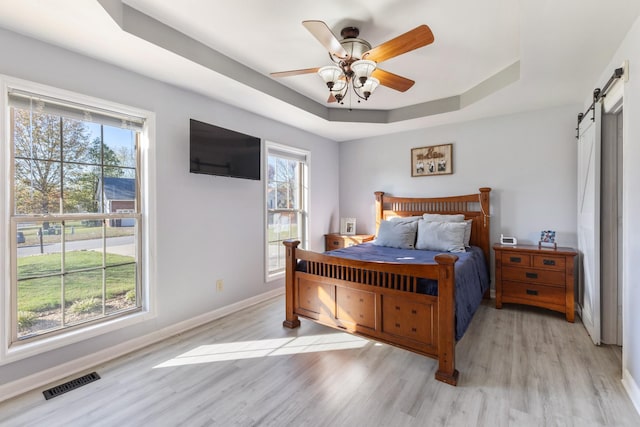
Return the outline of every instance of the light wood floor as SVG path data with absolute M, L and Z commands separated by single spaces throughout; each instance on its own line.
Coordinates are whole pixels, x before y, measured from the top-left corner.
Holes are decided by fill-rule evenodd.
M 357 338 L 302 320 L 301 329 L 289 330 L 280 326 L 284 316 L 283 297 L 255 306 L 253 310 L 235 314 L 96 368 L 102 379 L 47 401 L 39 390 L 0 404 L 0 425 L 5 426 L 418 426 L 539 426 L 546 425 L 579 426 L 639 426 L 640 418 L 623 390 L 619 357 L 615 348 L 593 346 L 582 325 L 566 323 L 561 314 L 513 305 L 497 310 L 488 302 L 481 306 L 464 338 L 457 344 L 457 366 L 460 371 L 459 387 L 453 387 L 434 380 L 436 361 L 403 350 Z

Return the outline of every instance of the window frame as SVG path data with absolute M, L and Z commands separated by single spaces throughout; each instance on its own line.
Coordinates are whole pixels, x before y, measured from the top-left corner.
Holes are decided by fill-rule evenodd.
M 155 114 L 152 112 L 97 98 L 0 74 L 0 88 L 3 97 L 0 103 L 0 173 L 5 179 L 6 184 L 0 186 L 0 235 L 6 243 L 0 246 L 0 259 L 4 260 L 4 274 L 0 276 L 0 306 L 4 308 L 4 315 L 0 315 L 0 365 L 6 364 L 101 335 L 156 317 L 154 299 L 156 265 L 148 255 L 155 246 L 155 237 L 151 230 L 155 228 L 155 217 L 151 208 L 155 201 L 155 159 L 151 152 L 152 142 L 155 138 Z M 142 307 L 136 311 L 115 317 L 107 317 L 50 333 L 31 339 L 15 341 L 14 321 L 17 317 L 16 268 L 17 243 L 15 237 L 19 220 L 14 218 L 14 182 L 13 145 L 8 90 L 16 90 L 36 93 L 81 105 L 85 105 L 143 118 L 144 124 L 139 134 L 137 151 L 138 159 L 136 171 L 138 212 L 137 239 L 138 263 L 136 267 L 138 276 L 138 297 Z M 78 219 L 82 214 L 47 215 L 58 221 L 71 218 Z
M 299 228 L 301 232 L 301 247 L 307 247 L 308 243 L 308 236 L 310 212 L 309 205 L 310 195 L 309 177 L 310 175 L 310 159 L 311 155 L 310 151 L 265 140 L 264 171 L 264 223 L 265 277 L 265 282 L 270 282 L 284 277 L 285 273 L 284 269 L 273 272 L 270 271 L 269 255 L 269 213 L 274 210 L 280 210 L 288 212 L 299 212 L 301 220 L 301 224 Z M 298 179 L 298 186 L 299 192 L 298 197 L 300 201 L 301 208 L 296 210 L 286 209 L 269 209 L 268 203 L 269 199 L 268 193 L 269 189 L 269 157 L 271 156 L 286 158 L 299 161 L 301 166 Z M 279 157 L 277 153 L 284 154 Z

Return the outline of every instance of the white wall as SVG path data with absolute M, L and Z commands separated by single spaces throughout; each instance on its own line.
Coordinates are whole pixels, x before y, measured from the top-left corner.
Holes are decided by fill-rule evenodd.
M 283 288 L 283 280 L 264 283 L 264 253 L 263 182 L 229 178 L 189 174 L 189 117 L 254 135 L 283 144 L 302 148 L 311 151 L 310 204 L 313 220 L 310 232 L 311 249 L 322 250 L 323 234 L 328 230 L 327 218 L 338 217 L 338 144 L 334 142 L 101 62 L 0 29 L 0 73 L 156 112 L 156 139 L 153 144 L 157 175 L 155 201 L 156 237 L 157 247 L 151 251 L 157 267 L 156 297 L 157 317 L 129 328 L 0 367 L 0 389 L 16 381 L 85 357 L 131 340 L 141 340 L 157 331 L 265 293 Z M 215 293 L 215 279 L 224 279 L 224 292 Z M 0 289 L 4 289 L 6 274 L 0 274 Z
M 639 195 L 640 181 L 640 169 L 637 164 L 640 159 L 640 93 L 640 18 L 638 18 L 608 65 L 603 71 L 598 81 L 594 83 L 594 87 L 603 87 L 615 69 L 621 66 L 624 60 L 629 60 L 629 79 L 624 85 L 623 106 L 623 239 L 623 381 L 638 411 L 640 412 L 640 312 L 636 307 L 640 302 L 640 288 L 637 283 L 640 276 L 640 239 L 640 224 L 637 220 L 640 215 L 640 199 Z
M 358 232 L 375 233 L 374 204 L 374 191 L 381 191 L 400 196 L 438 196 L 477 193 L 479 187 L 491 187 L 491 242 L 498 242 L 500 233 L 516 236 L 519 243 L 537 243 L 540 230 L 555 229 L 560 245 L 576 247 L 576 141 L 575 137 L 576 117 L 581 107 L 577 105 L 534 112 L 504 116 L 343 143 L 340 147 L 340 212 L 341 216 L 356 217 Z M 453 142 L 453 175 L 412 177 L 410 153 L 412 148 Z

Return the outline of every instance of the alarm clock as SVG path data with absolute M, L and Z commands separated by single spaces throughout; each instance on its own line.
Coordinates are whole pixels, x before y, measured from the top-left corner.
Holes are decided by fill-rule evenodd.
M 517 239 L 514 237 L 505 236 L 501 234 L 500 241 L 502 245 L 517 245 Z

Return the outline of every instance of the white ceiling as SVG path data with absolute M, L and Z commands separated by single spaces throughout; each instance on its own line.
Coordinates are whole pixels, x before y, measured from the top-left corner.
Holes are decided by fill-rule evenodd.
M 0 26 L 199 93 L 334 140 L 346 140 L 489 116 L 583 102 L 640 11 L 639 0 L 349 0 L 302 1 L 298 0 L 237 0 L 230 2 L 203 0 L 19 0 L 0 0 Z M 366 103 L 346 105 L 326 104 L 327 89 L 315 73 L 272 80 L 268 73 L 330 65 L 327 52 L 300 23 L 307 19 L 323 20 L 338 37 L 343 26 L 358 26 L 361 37 L 375 46 L 425 23 L 434 31 L 435 43 L 381 63 L 381 68 L 417 81 L 405 94 L 381 86 Z M 463 95 L 460 106 L 437 101 Z M 507 79 L 499 73 L 514 64 Z

